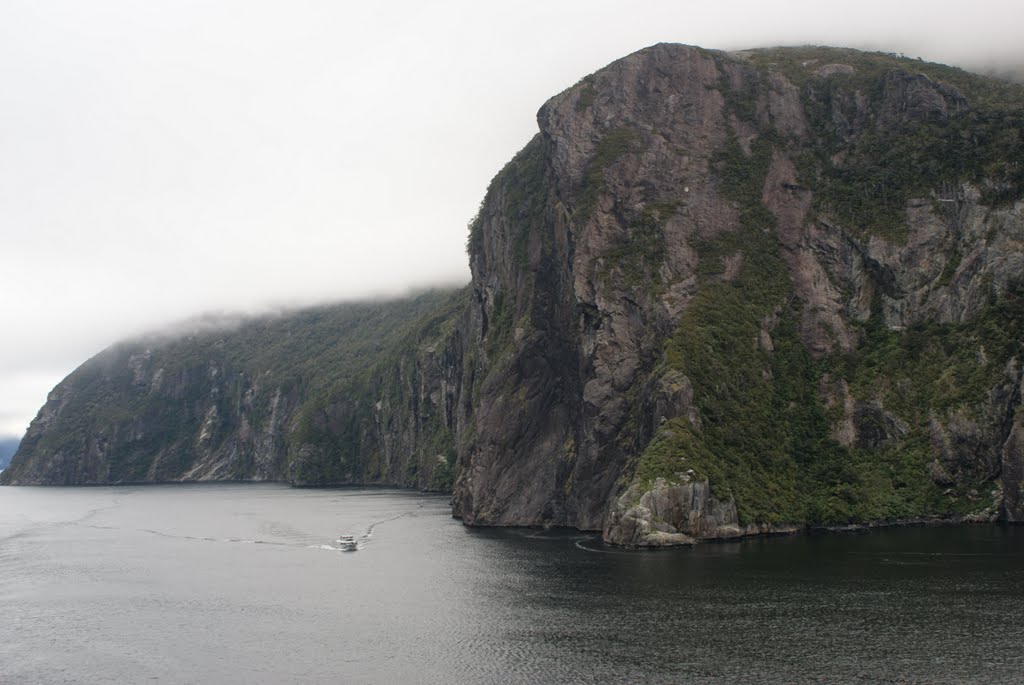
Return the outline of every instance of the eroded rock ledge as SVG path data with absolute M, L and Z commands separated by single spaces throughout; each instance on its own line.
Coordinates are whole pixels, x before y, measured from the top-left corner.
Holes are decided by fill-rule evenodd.
M 651 548 L 690 545 L 700 541 L 732 539 L 751 535 L 796 532 L 804 527 L 797 525 L 740 525 L 734 500 L 721 502 L 712 495 L 707 480 L 671 483 L 660 477 L 648 489 L 639 483 L 634 483 L 611 505 L 603 534 L 604 541 L 627 547 Z

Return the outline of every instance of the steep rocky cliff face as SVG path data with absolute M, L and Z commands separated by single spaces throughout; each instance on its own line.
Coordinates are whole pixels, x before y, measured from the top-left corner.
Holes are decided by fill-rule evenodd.
M 727 54 L 661 44 L 620 60 L 552 99 L 539 112 L 540 133 L 496 178 L 470 234 L 474 320 L 479 323 L 480 376 L 471 436 L 463 443 L 454 510 L 469 523 L 565 525 L 603 530 L 607 540 L 625 544 L 667 544 L 824 524 L 932 517 L 1020 517 L 1020 363 L 1022 244 L 1022 90 L 940 66 L 842 50 L 780 50 Z
M 290 358 L 306 359 L 289 384 L 273 362 L 237 365 L 219 351 L 197 363 L 174 366 L 155 348 L 129 345 L 88 364 L 58 387 L 27 436 L 6 482 L 98 482 L 194 478 L 276 478 L 296 483 L 373 482 L 453 489 L 453 514 L 478 525 L 562 525 L 602 531 L 608 541 L 630 545 L 663 545 L 820 525 L 930 518 L 1024 521 L 1024 436 L 1021 413 L 1024 240 L 1024 93 L 1020 87 L 921 62 L 847 50 L 812 48 L 724 53 L 660 44 L 621 59 L 553 98 L 539 110 L 539 134 L 494 178 L 467 241 L 473 281 L 465 292 L 427 304 L 391 327 L 370 326 L 384 345 L 370 358 L 349 352 L 367 344 L 356 332 L 312 348 L 298 337 Z M 94 384 L 114 373 L 125 393 L 114 412 L 95 410 Z M 81 407 L 73 432 L 66 412 L 77 396 Z M 185 406 L 170 423 L 163 406 Z M 217 340 L 194 343 L 216 351 Z
M 465 292 L 432 292 L 403 301 L 323 307 L 270 318 L 199 326 L 187 334 L 154 336 L 114 346 L 85 363 L 53 390 L 22 442 L 11 468 L 1 474 L 4 484 L 85 484 L 195 480 L 278 480 L 300 485 L 378 483 L 441 490 L 450 489 L 455 459 L 450 437 L 454 430 L 451 396 L 459 390 L 449 371 L 459 367 L 459 337 L 455 325 L 464 309 Z

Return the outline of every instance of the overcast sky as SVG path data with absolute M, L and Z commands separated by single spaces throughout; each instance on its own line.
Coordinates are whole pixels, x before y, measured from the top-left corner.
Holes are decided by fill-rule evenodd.
M 4 276 L 0 299 L 0 435 L 21 435 L 54 384 L 88 357 L 118 339 L 207 311 L 244 311 L 393 293 L 431 284 L 467 282 L 469 276 L 464 250 L 467 220 L 473 215 L 493 174 L 536 132 L 535 113 L 543 101 L 611 61 L 655 42 L 680 42 L 725 49 L 813 43 L 876 49 L 960 65 L 1024 64 L 1021 0 L 960 2 L 916 1 L 638 2 L 468 2 L 214 1 L 3 0 L 0 4 L 0 263 Z

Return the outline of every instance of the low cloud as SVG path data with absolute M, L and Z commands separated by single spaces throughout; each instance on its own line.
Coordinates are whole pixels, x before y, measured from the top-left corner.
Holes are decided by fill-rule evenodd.
M 1024 17 L 1019 2 L 860 2 L 841 5 L 817 2 L 583 2 L 492 4 L 469 2 L 418 3 L 248 2 L 243 13 L 230 4 L 49 1 L 0 5 L 0 244 L 6 283 L 1 307 L 0 380 L 4 400 L 1 431 L 23 430 L 53 383 L 91 355 L 117 340 L 209 311 L 255 313 L 313 303 L 402 292 L 411 287 L 467 281 L 466 228 L 493 174 L 536 133 L 535 112 L 547 98 L 618 57 L 659 41 L 681 42 L 723 49 L 806 43 L 842 45 L 900 53 L 1019 77 L 1024 59 L 1019 33 Z

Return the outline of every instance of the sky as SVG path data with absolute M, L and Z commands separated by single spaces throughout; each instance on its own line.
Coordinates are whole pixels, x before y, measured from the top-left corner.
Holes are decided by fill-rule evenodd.
M 492 176 L 537 132 L 535 113 L 545 100 L 613 60 L 657 42 L 680 42 L 721 49 L 808 44 L 852 46 L 977 68 L 1024 65 L 1024 4 L 1017 0 L 933 1 L 629 1 L 406 2 L 155 0 L 2 0 L 0 9 L 0 435 L 21 436 L 53 385 L 92 355 L 115 341 L 208 312 L 255 312 L 329 301 L 402 294 L 410 289 L 467 282 L 466 231 Z

